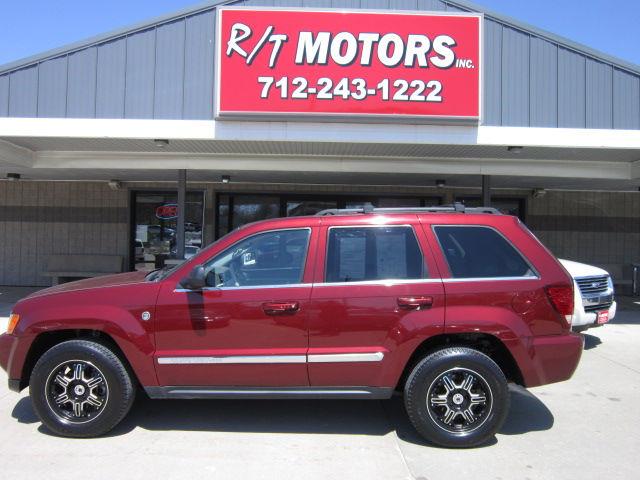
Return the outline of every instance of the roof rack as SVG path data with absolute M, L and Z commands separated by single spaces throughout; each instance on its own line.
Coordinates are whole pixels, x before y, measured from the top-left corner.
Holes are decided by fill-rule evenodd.
M 340 209 L 326 209 L 316 213 L 316 216 L 347 215 L 364 214 L 382 214 L 405 213 L 456 213 L 479 214 L 488 214 L 501 215 L 500 211 L 491 207 L 466 207 L 461 203 L 457 202 L 450 205 L 444 205 L 424 207 L 408 207 L 386 208 L 376 208 L 369 203 L 360 208 Z

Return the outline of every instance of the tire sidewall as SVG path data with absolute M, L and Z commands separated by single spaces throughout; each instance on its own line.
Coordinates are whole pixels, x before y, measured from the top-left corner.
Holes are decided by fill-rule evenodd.
M 98 436 L 109 430 L 123 418 L 122 410 L 125 406 L 127 411 L 133 399 L 131 382 L 127 377 L 123 377 L 122 373 L 127 371 L 115 355 L 108 355 L 105 347 L 86 341 L 76 342 L 72 341 L 62 343 L 50 349 L 39 359 L 34 368 L 30 380 L 30 394 L 34 408 L 44 425 L 56 434 L 66 436 L 83 437 Z M 82 423 L 74 423 L 60 417 L 53 412 L 47 400 L 47 380 L 52 371 L 61 364 L 73 360 L 77 360 L 89 362 L 96 366 L 103 375 L 108 387 L 108 398 L 100 414 L 90 421 Z
M 509 402 L 509 395 L 507 383 L 503 373 L 497 365 L 487 356 L 475 350 L 468 348 L 455 347 L 438 351 L 430 355 L 417 364 L 408 379 L 405 386 L 405 406 L 412 422 L 420 434 L 438 445 L 448 447 L 472 447 L 485 443 L 490 440 L 502 425 L 508 412 Z M 476 372 L 483 377 L 489 387 L 492 400 L 491 411 L 480 426 L 471 431 L 455 433 L 447 431 L 440 427 L 430 415 L 427 403 L 428 391 L 434 380 L 444 373 L 454 368 L 463 368 Z

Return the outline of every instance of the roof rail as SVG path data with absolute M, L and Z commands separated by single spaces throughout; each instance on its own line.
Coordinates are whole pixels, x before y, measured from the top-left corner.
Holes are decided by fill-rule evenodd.
M 424 207 L 408 207 L 386 208 L 375 208 L 372 204 L 368 203 L 359 208 L 341 209 L 326 209 L 316 213 L 316 216 L 347 215 L 364 214 L 382 214 L 405 213 L 457 213 L 480 214 L 488 214 L 501 215 L 500 211 L 491 207 L 466 207 L 461 203 L 457 202 L 451 205 L 444 205 Z

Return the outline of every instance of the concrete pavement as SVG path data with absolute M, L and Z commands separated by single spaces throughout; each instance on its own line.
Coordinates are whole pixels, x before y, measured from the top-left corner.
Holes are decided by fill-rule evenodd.
M 587 331 L 585 352 L 573 380 L 530 390 L 512 388 L 512 408 L 506 424 L 490 446 L 467 450 L 449 450 L 431 447 L 416 434 L 406 418 L 400 397 L 385 401 L 152 401 L 140 396 L 128 418 L 111 434 L 100 439 L 76 440 L 53 437 L 37 420 L 26 391 L 19 395 L 7 390 L 5 373 L 0 373 L 0 478 L 128 478 L 275 478 L 287 476 L 310 479 L 475 479 L 635 479 L 640 468 L 640 311 L 621 311 L 613 324 Z

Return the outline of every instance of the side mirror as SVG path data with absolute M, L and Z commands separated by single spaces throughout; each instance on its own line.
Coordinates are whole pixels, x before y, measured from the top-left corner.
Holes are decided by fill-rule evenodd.
M 187 277 L 183 278 L 180 282 L 180 286 L 186 289 L 193 290 L 202 290 L 206 285 L 206 281 L 205 270 L 203 265 L 196 265 Z

